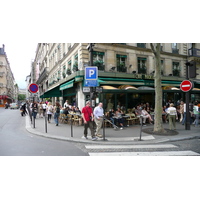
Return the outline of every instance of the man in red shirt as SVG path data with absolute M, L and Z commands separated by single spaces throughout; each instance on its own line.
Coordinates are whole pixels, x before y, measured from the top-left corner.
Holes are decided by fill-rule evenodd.
M 86 106 L 82 108 L 82 115 L 84 123 L 84 135 L 85 139 L 89 139 L 87 138 L 88 130 L 87 132 L 89 126 L 89 128 L 90 128 L 92 140 L 96 140 L 99 138 L 95 137 L 95 136 L 93 128 L 93 123 L 94 119 L 92 107 L 91 109 L 90 105 L 90 101 L 87 101 L 86 104 Z

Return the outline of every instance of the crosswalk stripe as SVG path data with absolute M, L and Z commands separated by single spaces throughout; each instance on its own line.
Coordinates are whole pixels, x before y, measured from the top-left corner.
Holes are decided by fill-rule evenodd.
M 177 146 L 170 144 L 157 144 L 153 145 L 85 145 L 86 149 L 131 149 L 146 148 L 178 148 Z
M 113 152 L 97 153 L 89 153 L 90 156 L 193 156 L 200 155 L 200 154 L 197 153 L 192 151 L 165 151 L 161 152 Z

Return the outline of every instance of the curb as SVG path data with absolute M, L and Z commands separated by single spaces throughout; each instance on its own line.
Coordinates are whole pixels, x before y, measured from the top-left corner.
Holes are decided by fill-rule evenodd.
M 194 139 L 200 139 L 200 136 L 188 136 L 171 139 L 165 138 L 158 139 L 144 140 L 139 141 L 139 140 L 134 137 L 129 137 L 129 140 L 127 141 L 119 140 L 121 141 L 109 141 L 109 137 L 108 139 L 107 137 L 105 141 L 101 138 L 95 141 L 76 138 L 70 137 L 72 138 L 53 135 L 49 135 L 45 133 L 42 133 L 33 129 L 30 124 L 29 118 L 27 116 L 26 119 L 26 131 L 32 134 L 47 138 L 73 142 L 88 144 L 100 144 L 119 145 L 125 145 L 125 144 L 129 145 L 138 144 L 138 143 L 143 144 L 154 144 L 170 142 L 180 141 Z

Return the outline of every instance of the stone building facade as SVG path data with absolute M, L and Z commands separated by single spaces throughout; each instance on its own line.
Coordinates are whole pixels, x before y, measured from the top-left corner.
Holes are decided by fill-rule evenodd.
M 10 64 L 7 57 L 5 50 L 5 46 L 4 44 L 2 48 L 0 48 L 0 107 L 4 107 L 5 103 L 17 102 L 18 90 L 18 86 L 16 85 L 14 77 L 10 67 Z
M 128 106 L 132 105 L 128 102 L 130 98 L 134 101 L 146 101 L 150 98 L 153 103 L 153 96 L 147 95 L 150 91 L 140 91 L 126 90 L 126 85 L 138 88 L 151 87 L 153 90 L 154 84 L 154 69 L 155 63 L 154 56 L 150 47 L 150 43 L 95 43 L 93 47 L 92 60 L 93 58 L 93 65 L 98 67 L 98 86 L 103 87 L 103 93 L 96 94 L 95 98 L 96 104 L 100 100 L 106 104 L 111 98 L 115 105 L 119 100 Z M 81 108 L 84 106 L 85 102 L 89 98 L 89 94 L 83 92 L 84 82 L 84 70 L 86 66 L 90 66 L 90 55 L 87 48 L 89 43 L 38 43 L 33 69 L 34 75 L 33 79 L 39 86 L 39 93 L 40 99 L 50 98 L 52 102 L 59 101 L 62 105 L 67 98 L 72 105 L 76 105 Z M 186 69 L 185 64 L 187 60 L 195 60 L 198 68 L 200 55 L 198 54 L 200 46 L 200 44 L 178 43 L 161 43 L 161 62 L 162 84 L 163 88 L 168 86 L 171 87 L 179 87 L 181 82 L 185 79 L 186 73 Z M 172 98 L 176 101 L 176 98 L 181 98 L 180 94 L 170 93 L 170 95 L 164 95 L 164 99 Z M 199 88 L 199 76 L 198 74 L 194 81 L 195 87 Z M 127 94 L 122 98 L 122 93 Z M 111 90 L 111 88 L 118 89 L 116 90 Z

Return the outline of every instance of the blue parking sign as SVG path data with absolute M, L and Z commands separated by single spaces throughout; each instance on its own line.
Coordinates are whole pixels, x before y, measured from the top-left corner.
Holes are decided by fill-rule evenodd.
M 98 78 L 98 68 L 96 67 L 85 67 L 85 80 L 97 80 Z

